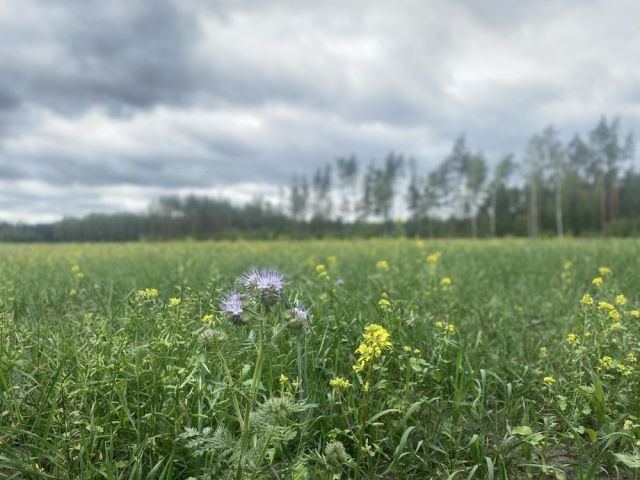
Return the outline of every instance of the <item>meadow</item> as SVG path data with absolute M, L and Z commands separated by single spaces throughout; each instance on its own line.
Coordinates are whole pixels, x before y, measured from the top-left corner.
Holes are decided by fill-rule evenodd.
M 633 240 L 521 240 L 447 241 L 381 239 L 375 240 L 276 242 L 191 242 L 118 244 L 0 245 L 0 478 L 111 479 L 570 479 L 639 478 L 640 456 L 640 242 Z

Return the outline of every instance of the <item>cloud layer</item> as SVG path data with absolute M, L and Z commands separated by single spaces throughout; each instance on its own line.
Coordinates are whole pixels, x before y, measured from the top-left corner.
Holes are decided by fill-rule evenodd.
M 149 201 L 161 194 L 195 192 L 227 196 L 236 201 L 246 201 L 259 194 L 277 200 L 278 185 L 286 184 L 294 173 L 311 173 L 316 167 L 339 156 L 354 153 L 366 162 L 393 150 L 415 157 L 423 171 L 437 163 L 447 152 L 455 136 L 465 131 L 472 146 L 493 155 L 522 150 L 527 137 L 551 122 L 567 135 L 590 128 L 601 114 L 620 115 L 626 128 L 640 126 L 640 37 L 635 20 L 640 17 L 640 4 L 633 1 L 553 1 L 531 2 L 448 0 L 375 2 L 140 0 L 20 1 L 0 1 L 0 220 L 36 222 L 95 211 L 142 210 Z

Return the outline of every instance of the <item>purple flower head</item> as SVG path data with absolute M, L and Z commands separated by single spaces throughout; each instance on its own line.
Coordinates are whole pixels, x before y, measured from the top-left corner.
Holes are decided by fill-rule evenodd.
M 304 308 L 298 304 L 296 304 L 291 310 L 291 314 L 294 319 L 303 322 L 307 320 L 309 313 L 309 309 Z
M 265 269 L 261 270 L 253 270 L 239 278 L 243 284 L 254 296 L 254 301 L 258 301 L 266 305 L 271 305 L 275 303 L 279 297 L 284 285 L 284 278 L 280 273 L 273 270 Z
M 242 296 L 234 290 L 233 290 L 220 300 L 220 307 L 223 312 L 230 315 L 232 322 L 237 324 L 244 323 L 241 317 L 243 313 Z

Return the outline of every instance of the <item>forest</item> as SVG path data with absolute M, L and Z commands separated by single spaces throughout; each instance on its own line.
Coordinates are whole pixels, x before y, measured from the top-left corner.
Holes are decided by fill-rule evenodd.
M 278 200 L 258 198 L 246 205 L 239 206 L 226 199 L 197 196 L 164 196 L 153 201 L 145 213 L 90 214 L 82 218 L 66 218 L 50 224 L 0 224 L 0 241 L 118 241 L 227 238 L 277 238 L 401 236 L 437 237 L 572 236 L 633 236 L 640 233 L 640 173 L 634 151 L 633 133 L 622 131 L 619 118 L 608 120 L 604 115 L 592 130 L 583 135 L 576 134 L 567 142 L 563 142 L 558 131 L 551 125 L 530 138 L 522 152 L 506 154 L 499 158 L 491 158 L 469 145 L 464 135 L 456 139 L 449 154 L 431 171 L 419 172 L 415 159 L 400 153 L 389 152 L 382 160 L 364 162 L 355 155 L 343 156 L 320 167 L 312 174 L 296 172 Z

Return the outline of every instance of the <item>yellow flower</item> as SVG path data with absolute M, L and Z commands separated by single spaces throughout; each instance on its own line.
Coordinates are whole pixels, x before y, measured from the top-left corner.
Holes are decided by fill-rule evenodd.
M 603 277 L 611 274 L 612 272 L 610 268 L 603 266 L 602 266 L 598 268 L 599 275 Z
M 330 386 L 337 389 L 344 389 L 351 388 L 352 384 L 346 379 L 345 378 L 340 376 L 335 377 L 329 381 Z
M 405 345 L 402 347 L 403 351 L 408 353 L 412 352 L 412 348 L 409 346 Z
M 541 357 L 546 358 L 547 356 L 547 347 L 543 346 L 539 348 L 539 353 Z
M 568 333 L 566 337 L 566 341 L 571 345 L 576 345 L 580 343 L 580 340 L 578 336 L 574 333 Z
M 451 285 L 452 283 L 452 281 L 450 277 L 446 276 L 441 279 L 441 285 L 446 287 Z
M 592 296 L 588 294 L 584 294 L 581 299 L 580 302 L 581 304 L 586 305 L 591 305 L 595 302 L 594 301 Z
M 564 270 L 568 270 L 572 268 L 573 263 L 570 261 L 565 261 L 563 268 Z
M 552 385 L 556 381 L 554 377 L 552 376 L 545 376 L 543 379 L 544 382 L 548 385 Z
M 332 265 L 336 263 L 337 259 L 338 258 L 334 255 L 330 255 L 329 257 L 328 255 L 326 259 L 328 264 Z
M 379 260 L 376 264 L 376 268 L 381 271 L 387 271 L 389 270 L 389 266 L 387 261 L 385 260 Z
M 608 356 L 602 356 L 598 361 L 599 367 L 598 365 L 598 370 L 605 370 L 611 368 L 613 365 L 613 361 L 612 357 Z
M 436 327 L 440 328 L 444 331 L 450 333 L 454 332 L 455 330 L 455 325 L 448 323 L 440 321 L 437 321 L 434 323 Z
M 169 299 L 169 306 L 172 307 L 177 306 L 181 304 L 181 299 L 179 298 L 173 297 Z
M 154 288 L 148 288 L 140 290 L 136 293 L 136 298 L 139 299 L 145 299 L 154 298 L 158 296 L 158 290 Z
M 439 252 L 435 252 L 427 256 L 426 259 L 427 263 L 433 264 L 437 263 L 441 256 L 441 252 L 437 251 Z
M 603 279 L 600 275 L 599 277 L 595 277 L 592 281 L 592 284 L 596 286 L 598 286 L 602 285 L 603 281 Z
M 628 419 L 626 420 L 625 420 L 623 428 L 625 430 L 629 430 L 633 429 L 634 425 L 632 420 Z
M 640 310 L 635 309 L 630 311 L 629 312 L 630 316 L 634 317 L 635 318 L 640 318 Z
M 324 264 L 317 264 L 315 267 L 316 272 L 320 274 L 320 273 L 324 272 L 326 268 Z
M 80 271 L 80 266 L 76 264 L 75 264 L 71 267 L 71 271 L 74 273 L 76 273 Z
M 616 320 L 620 319 L 621 316 L 618 310 L 614 309 L 613 309 L 609 311 L 608 316 L 610 318 L 614 320 Z
M 598 304 L 598 308 L 602 310 L 608 310 L 610 311 L 614 309 L 614 307 L 611 303 L 604 301 L 600 301 Z
M 421 352 L 422 351 L 418 348 L 415 348 L 413 351 L 413 352 L 415 355 L 419 355 Z
M 76 273 L 75 276 L 79 279 L 81 279 L 85 277 L 84 273 L 80 272 Z
M 622 328 L 622 324 L 619 322 L 614 322 L 609 326 L 609 330 L 612 331 L 618 330 Z
M 353 367 L 354 372 L 361 372 L 365 366 L 382 355 L 383 350 L 392 350 L 392 345 L 389 332 L 384 328 L 377 324 L 369 324 L 364 329 L 362 336 L 362 340 L 356 350 L 358 357 Z
M 632 370 L 624 365 L 622 362 L 621 362 L 616 365 L 616 367 L 617 371 L 624 376 L 629 376 L 632 374 Z
M 281 386 L 284 386 L 289 380 L 289 378 L 283 373 L 281 373 L 278 380 Z
M 73 288 L 69 290 L 69 296 L 73 296 L 77 295 L 77 290 Z
M 615 299 L 616 304 L 621 305 L 625 305 L 627 302 L 626 297 L 622 294 L 618 294 Z
M 214 316 L 211 314 L 206 314 L 202 317 L 201 321 L 206 324 L 210 324 L 214 323 Z
M 368 392 L 370 387 L 369 381 L 366 381 L 363 386 L 363 388 L 364 392 Z
M 378 301 L 378 305 L 382 308 L 385 309 L 391 306 L 391 301 L 384 297 Z
M 628 352 L 625 357 L 627 361 L 634 363 L 637 361 L 637 357 L 635 353 L 633 352 Z

